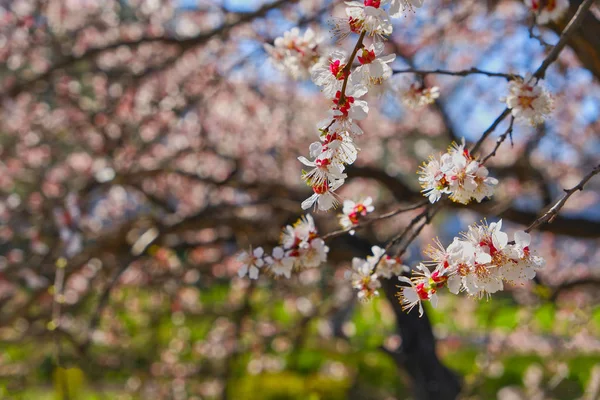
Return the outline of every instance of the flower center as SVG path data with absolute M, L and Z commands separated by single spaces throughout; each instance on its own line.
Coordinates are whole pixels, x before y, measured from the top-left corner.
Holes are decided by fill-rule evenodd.
M 369 7 L 379 8 L 380 6 L 381 0 L 364 0 L 364 5 L 367 7 L 371 6 Z
M 350 28 L 350 31 L 353 33 L 360 34 L 362 31 L 362 29 L 364 22 L 363 20 L 357 18 L 349 17 L 348 23 Z
M 359 61 L 362 65 L 371 63 L 375 60 L 376 56 L 373 50 L 367 50 L 366 48 L 362 48 L 362 56 L 358 56 Z
M 536 98 L 535 97 L 527 96 L 518 96 L 519 104 L 522 108 L 529 108 L 533 109 L 533 103 Z
M 328 184 L 327 180 L 320 185 L 313 186 L 313 190 L 315 194 L 321 195 L 325 193 L 329 190 Z
M 340 60 L 336 60 L 331 62 L 329 68 L 331 73 L 339 80 L 343 80 L 349 75 L 349 71 L 344 71 L 345 65 L 346 64 L 342 64 Z

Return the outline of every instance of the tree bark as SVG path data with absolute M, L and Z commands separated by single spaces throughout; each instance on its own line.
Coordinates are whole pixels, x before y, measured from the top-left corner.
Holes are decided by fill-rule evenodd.
M 415 309 L 408 313 L 403 310 L 396 296 L 397 291 L 397 279 L 381 279 L 382 284 L 385 295 L 392 305 L 396 319 L 397 332 L 402 340 L 400 348 L 396 351 L 386 350 L 399 368 L 407 372 L 411 379 L 413 396 L 417 400 L 456 400 L 461 390 L 461 382 L 457 375 L 443 365 L 436 353 L 436 340 L 433 334 L 432 327 L 426 313 L 419 318 L 419 311 Z M 359 237 L 347 235 L 334 240 L 332 248 L 346 253 L 346 258 L 350 252 L 353 256 L 364 257 L 370 253 L 372 245 L 369 241 Z
M 384 291 L 394 310 L 397 328 L 402 340 L 401 346 L 397 352 L 388 352 L 398 367 L 406 370 L 412 379 L 414 396 L 418 400 L 453 400 L 457 398 L 461 390 L 461 384 L 458 376 L 441 363 L 436 352 L 436 344 L 431 325 L 426 313 L 420 318 L 417 307 L 408 313 L 403 311 L 401 305 L 395 295 L 397 291 L 395 280 L 382 279 Z

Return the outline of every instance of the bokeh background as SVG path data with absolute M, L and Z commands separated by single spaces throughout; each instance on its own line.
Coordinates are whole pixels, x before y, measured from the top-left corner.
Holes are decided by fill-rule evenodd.
M 311 194 L 299 178 L 302 165 L 295 158 L 305 154 L 328 105 L 312 83 L 293 81 L 271 65 L 262 47 L 293 26 L 315 29 L 333 46 L 330 20 L 344 16 L 344 2 L 327 0 L 178 0 L 47 0 L 0 0 L 0 399 L 151 399 L 380 400 L 425 398 L 408 364 L 421 356 L 407 337 L 428 338 L 441 362 L 455 373 L 465 399 L 597 399 L 600 392 L 600 181 L 596 179 L 570 199 L 558 218 L 534 233 L 534 246 L 549 263 L 535 284 L 512 288 L 486 302 L 445 294 L 438 309 L 427 309 L 427 319 L 405 319 L 394 303 L 393 288 L 371 303 L 359 303 L 344 275 L 352 257 L 368 255 L 370 244 L 384 243 L 415 215 L 408 212 L 332 242 L 329 263 L 289 280 L 262 279 L 255 283 L 237 277 L 236 253 L 250 246 L 276 246 L 281 227 L 301 216 L 300 202 Z M 444 244 L 474 221 L 502 219 L 509 232 L 527 225 L 566 188 L 570 188 L 600 160 L 600 11 L 595 5 L 544 80 L 557 106 L 550 120 L 538 128 L 519 126 L 488 165 L 501 184 L 493 200 L 476 205 L 442 210 L 411 247 L 405 262 L 411 266 L 422 259 L 421 248 L 438 235 Z M 428 155 L 445 149 L 452 140 L 475 141 L 504 108 L 505 79 L 482 76 L 426 76 L 426 83 L 440 87 L 441 97 L 434 105 L 417 110 L 404 109 L 395 90 L 370 101 L 370 115 L 363 123 L 359 160 L 351 169 L 341 197 L 372 196 L 377 211 L 384 212 L 421 199 L 415 172 Z M 410 68 L 458 70 L 473 67 L 524 75 L 535 70 L 581 2 L 573 0 L 566 17 L 545 27 L 532 27 L 532 17 L 521 1 L 426 0 L 424 7 L 397 20 L 385 51 L 397 53 L 394 69 Z M 337 230 L 335 212 L 315 214 L 320 233 Z M 413 82 L 416 76 L 404 74 L 392 78 L 399 90 Z M 490 152 L 504 125 L 483 146 Z M 339 45 L 351 49 L 353 37 Z

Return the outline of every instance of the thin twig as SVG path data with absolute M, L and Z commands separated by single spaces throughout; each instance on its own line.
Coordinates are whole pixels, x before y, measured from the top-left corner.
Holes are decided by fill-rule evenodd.
M 533 223 L 524 231 L 528 233 L 538 226 L 544 223 L 551 223 L 558 214 L 560 210 L 565 204 L 568 199 L 576 192 L 584 189 L 584 185 L 596 174 L 600 173 L 600 163 L 582 179 L 577 185 L 570 189 L 565 189 L 565 195 L 559 200 L 545 213 L 540 217 L 533 222 Z
M 496 128 L 510 113 L 510 109 L 506 108 L 495 121 L 490 126 L 482 135 L 479 140 L 478 140 L 470 151 L 471 155 L 477 152 L 486 138 L 493 133 Z
M 521 76 L 517 74 L 505 73 L 493 72 L 487 71 L 472 67 L 472 68 L 463 70 L 455 71 L 444 70 L 440 69 L 430 70 L 422 70 L 411 68 L 400 70 L 394 70 L 393 74 L 413 73 L 419 75 L 423 75 L 423 76 L 431 74 L 458 76 L 464 77 L 466 76 L 478 74 L 481 75 L 485 75 L 489 77 L 500 77 L 508 80 L 512 80 Z
M 376 222 L 398 215 L 404 212 L 411 211 L 426 205 L 428 202 L 426 199 L 413 205 L 406 207 L 401 207 L 397 209 L 381 215 L 375 217 L 369 218 L 365 218 L 364 221 L 349 228 L 335 231 L 329 233 L 321 237 L 324 241 L 330 239 L 340 236 L 353 230 L 359 229 L 371 225 Z
M 510 136 L 511 138 L 511 146 L 512 144 L 512 135 L 514 122 L 515 118 L 512 115 L 509 124 L 509 126 L 505 132 L 504 134 L 503 134 L 497 139 L 496 144 L 493 150 L 487 156 L 482 159 L 481 164 L 483 164 L 490 158 L 496 155 L 497 151 L 502 143 L 506 140 L 506 138 Z
M 539 68 L 535 71 L 532 77 L 538 79 L 543 79 L 548 68 L 558 57 L 561 51 L 562 51 L 570 37 L 581 23 L 586 12 L 591 6 L 594 0 L 586 0 L 579 8 L 562 33 L 558 42 L 557 43 L 543 61 Z M 507 107 L 502 113 L 483 134 L 471 150 L 472 155 L 479 150 L 484 140 L 493 133 L 497 126 L 510 114 L 510 110 Z
M 396 252 L 395 257 L 401 257 L 405 253 L 409 246 L 415 239 L 420 233 L 424 227 L 430 223 L 433 218 L 441 209 L 441 203 L 436 206 L 431 206 L 431 213 L 426 215 L 424 221 L 420 225 L 415 228 L 413 232 L 408 238 L 405 243 L 400 246 Z

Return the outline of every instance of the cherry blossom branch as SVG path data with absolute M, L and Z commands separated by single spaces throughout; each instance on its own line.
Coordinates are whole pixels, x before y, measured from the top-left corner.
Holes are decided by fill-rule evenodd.
M 397 252 L 396 257 L 400 257 L 406 250 L 410 244 L 420 233 L 425 225 L 429 224 L 434 215 L 442 208 L 442 203 L 434 204 L 427 204 L 427 207 L 423 211 L 413 218 L 403 231 L 398 234 L 389 241 L 386 246 L 383 253 L 379 257 L 372 272 L 376 272 L 379 265 L 384 256 L 389 253 L 392 247 L 398 243 L 401 243 L 404 239 L 421 220 L 425 218 L 424 222 L 422 223 L 414 230 L 409 238 Z M 433 210 L 430 216 L 430 210 Z
M 556 61 L 560 53 L 566 45 L 571 36 L 580 25 L 581 24 L 586 13 L 594 2 L 596 0 L 585 0 L 579 7 L 577 11 L 568 24 L 562 33 L 557 43 L 553 48 L 533 75 L 534 78 L 543 79 L 548 68 L 554 61 Z
M 512 115 L 509 124 L 509 126 L 505 132 L 504 134 L 503 134 L 497 139 L 496 144 L 494 148 L 487 156 L 482 159 L 481 164 L 485 164 L 486 161 L 490 158 L 496 155 L 497 151 L 502 143 L 506 140 L 506 138 L 510 136 L 511 140 L 511 145 L 512 143 L 512 136 L 514 121 L 516 119 Z
M 364 221 L 351 227 L 347 229 L 343 229 L 331 232 L 321 237 L 324 241 L 330 239 L 340 236 L 353 230 L 366 227 L 371 225 L 379 221 L 390 218 L 405 212 L 414 210 L 424 206 L 428 204 L 428 200 L 424 200 L 413 205 L 406 207 L 401 207 L 395 210 L 380 215 L 375 217 L 369 218 L 365 218 Z
M 470 151 L 472 155 L 477 152 L 487 137 L 493 133 L 497 127 L 511 112 L 509 108 L 505 108 L 505 109 L 496 119 L 490 126 L 486 131 L 485 130 L 480 138 L 475 144 Z
M 507 79 L 505 80 L 510 80 L 521 77 L 520 75 L 507 73 L 491 72 L 472 67 L 472 68 L 463 70 L 455 71 L 443 70 L 439 69 L 431 70 L 422 70 L 411 68 L 400 70 L 394 70 L 392 74 L 397 74 L 412 73 L 425 76 L 425 75 L 434 74 L 442 75 L 459 76 L 463 77 L 476 74 L 483 75 L 490 77 L 499 77 Z
M 577 185 L 570 189 L 564 189 L 565 195 L 558 201 L 545 213 L 540 217 L 533 222 L 533 223 L 524 231 L 528 233 L 538 226 L 544 223 L 551 223 L 558 214 L 560 210 L 565 204 L 566 202 L 575 192 L 583 190 L 585 185 L 592 177 L 600 172 L 600 163 L 586 175 Z
M 427 211 L 431 210 L 431 213 L 426 213 L 424 221 L 420 225 L 415 228 L 413 232 L 408 238 L 405 242 L 396 252 L 395 257 L 401 257 L 405 253 L 409 246 L 418 236 L 424 227 L 430 223 L 435 215 L 442 209 L 442 204 L 437 204 L 427 208 L 426 212 Z
M 359 38 L 352 52 L 344 69 L 344 80 L 342 85 L 339 103 L 343 104 L 345 100 L 345 93 L 351 70 L 354 59 L 359 50 L 363 47 L 363 41 L 365 37 L 367 32 L 363 30 L 359 37 Z
M 531 77 L 538 79 L 543 79 L 548 68 L 554 61 L 556 61 L 560 53 L 566 45 L 569 39 L 576 29 L 581 23 L 586 12 L 591 6 L 594 0 L 586 0 L 579 8 L 562 33 L 557 43 L 543 61 L 539 67 Z M 510 109 L 506 108 L 492 124 L 482 135 L 471 150 L 473 154 L 478 151 L 485 139 L 492 134 L 497 127 L 510 113 Z

